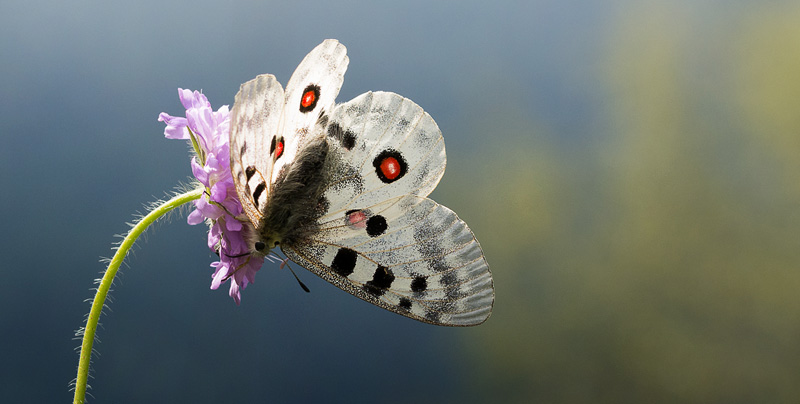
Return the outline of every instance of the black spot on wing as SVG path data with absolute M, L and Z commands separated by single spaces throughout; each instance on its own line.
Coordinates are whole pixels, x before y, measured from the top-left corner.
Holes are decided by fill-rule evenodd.
M 341 140 L 342 145 L 345 149 L 350 150 L 355 146 L 355 142 L 356 138 L 354 133 L 349 130 L 348 130 L 346 131 L 345 131 Z
M 356 137 L 354 133 L 348 129 L 346 130 L 341 127 L 338 123 L 334 122 L 328 126 L 328 135 L 333 138 L 337 140 L 341 145 L 341 146 L 347 150 L 351 150 L 355 145 Z
M 329 136 L 337 140 L 339 140 L 340 139 L 343 132 L 343 130 L 340 125 L 336 122 L 331 122 L 327 129 L 328 136 Z
M 256 171 L 255 167 L 253 166 L 248 166 L 245 170 L 246 178 L 248 181 L 252 178 Z
M 399 307 L 402 309 L 406 310 L 410 310 L 412 305 L 412 301 L 407 298 L 403 297 L 401 297 L 399 303 Z
M 415 277 L 411 284 L 411 290 L 416 293 L 420 293 L 425 291 L 427 288 L 427 282 L 426 278 L 421 276 L 416 276 L 418 277 Z
M 255 206 L 258 208 L 259 200 L 260 195 L 262 194 L 266 187 L 266 183 L 264 182 L 260 182 L 256 187 L 252 194 Z
M 357 254 L 354 250 L 346 248 L 340 248 L 332 261 L 331 268 L 334 272 L 341 276 L 346 277 L 353 273 L 357 259 Z
M 321 109 L 320 113 L 317 120 L 317 125 L 319 125 L 323 127 L 326 127 L 328 123 L 329 119 L 329 118 L 324 109 Z
M 276 147 L 277 141 L 277 137 L 274 135 L 271 141 L 270 150 L 269 154 L 272 155 L 274 152 Z
M 390 269 L 379 265 L 376 270 L 371 281 L 368 281 L 364 286 L 365 291 L 377 297 L 382 296 L 386 290 L 390 288 L 395 278 Z
M 376 237 L 384 233 L 388 227 L 386 219 L 380 215 L 376 215 L 369 218 L 366 223 L 366 230 L 369 236 Z

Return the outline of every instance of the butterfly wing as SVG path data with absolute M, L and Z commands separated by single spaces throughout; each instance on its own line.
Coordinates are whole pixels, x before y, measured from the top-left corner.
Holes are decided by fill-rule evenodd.
M 272 181 L 269 180 L 273 165 L 274 144 L 269 154 L 271 140 L 279 133 L 280 122 L 284 105 L 284 91 L 273 75 L 264 74 L 241 85 L 236 97 L 231 113 L 230 138 L 230 162 L 236 190 L 245 212 L 252 223 L 259 223 L 266 203 Z
M 328 177 L 324 192 L 326 212 L 319 220 L 311 236 L 294 244 L 281 246 L 289 258 L 344 290 L 366 301 L 411 318 L 439 325 L 464 326 L 480 324 L 490 316 L 494 298 L 492 278 L 479 244 L 466 224 L 449 209 L 425 197 L 433 190 L 444 172 L 445 154 L 441 133 L 432 118 L 413 102 L 394 93 L 377 92 L 364 94 L 337 107 L 331 116 L 327 132 L 330 154 L 325 173 Z
M 340 220 L 326 223 L 314 237 L 301 243 L 282 248 L 289 258 L 342 289 L 368 302 L 413 319 L 438 325 L 459 326 L 478 325 L 490 316 L 494 298 L 492 278 L 479 244 L 465 223 L 449 209 L 427 198 L 414 195 L 406 195 L 352 212 Z
M 276 139 L 276 143 L 283 146 L 283 154 L 277 158 L 270 176 L 273 182 L 278 178 L 281 168 L 295 160 L 299 149 L 313 137 L 315 125 L 320 121 L 322 126 L 335 105 L 335 99 L 342 85 L 349 61 L 345 46 L 332 39 L 327 39 L 311 51 L 300 63 L 287 84 L 285 95 L 285 106 L 281 125 L 282 131 Z
M 464 326 L 480 324 L 491 314 L 494 297 L 492 278 L 479 244 L 466 224 L 447 208 L 427 198 L 443 174 L 446 162 L 443 138 L 433 119 L 413 102 L 396 94 L 383 92 L 367 93 L 334 108 L 334 100 L 341 86 L 348 61 L 345 48 L 335 40 L 326 40 L 305 57 L 293 75 L 285 92 L 272 75 L 262 75 L 241 86 L 232 111 L 230 143 L 232 172 L 238 195 L 251 222 L 257 226 L 265 222 L 264 215 L 271 192 L 286 165 L 292 162 L 313 138 L 317 145 L 323 136 L 328 140 L 322 172 L 322 198 L 313 202 L 320 212 L 309 228 L 292 230 L 303 237 L 287 237 L 281 247 L 289 258 L 353 295 L 376 305 L 417 320 L 439 325 Z
M 327 216 L 339 216 L 353 206 L 363 206 L 374 202 L 408 194 L 427 196 L 436 187 L 444 172 L 446 164 L 445 146 L 441 132 L 432 117 L 413 101 L 391 92 L 368 92 L 338 106 L 331 116 L 327 131 L 332 152 L 339 156 L 335 169 L 328 170 L 331 180 L 325 195 L 330 205 Z
M 262 221 L 270 192 L 282 168 L 295 158 L 300 147 L 306 142 L 323 111 L 330 111 L 343 82 L 343 76 L 348 64 L 345 47 L 335 40 L 325 40 L 305 57 L 293 74 L 285 92 L 273 75 L 261 75 L 243 84 L 237 94 L 231 113 L 231 130 L 230 137 L 231 171 L 234 177 L 238 196 L 249 219 L 257 227 Z

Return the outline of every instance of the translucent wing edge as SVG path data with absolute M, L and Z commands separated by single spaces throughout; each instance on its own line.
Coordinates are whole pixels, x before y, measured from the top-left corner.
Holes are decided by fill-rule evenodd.
M 333 237 L 327 240 L 309 240 L 304 244 L 282 247 L 283 252 L 293 261 L 343 290 L 370 303 L 401 315 L 427 323 L 446 326 L 473 326 L 485 322 L 491 314 L 494 301 L 494 290 L 492 277 L 480 245 L 467 225 L 451 210 L 426 198 L 407 196 L 412 199 L 420 199 L 426 203 L 424 210 L 431 204 L 436 208 L 436 217 L 450 224 L 441 226 L 440 237 L 459 240 L 446 250 L 416 261 L 402 261 L 404 255 L 400 253 L 400 262 L 392 262 L 395 258 L 385 252 L 365 252 L 352 245 L 360 240 L 357 236 L 332 242 Z M 372 274 L 384 267 L 393 270 L 393 285 L 377 296 L 368 292 Z M 358 255 L 352 273 L 347 276 L 340 275 L 331 266 L 342 249 Z M 414 274 L 423 274 L 429 288 L 421 295 L 414 292 Z M 399 248 L 417 248 L 412 243 Z M 419 227 L 427 225 L 427 221 L 414 224 Z M 437 273 L 431 270 L 432 263 L 437 267 Z M 427 239 L 426 243 L 437 243 L 432 239 Z

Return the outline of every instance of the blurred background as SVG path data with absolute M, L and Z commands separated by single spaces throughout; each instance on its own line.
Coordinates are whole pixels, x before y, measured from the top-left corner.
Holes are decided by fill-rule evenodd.
M 73 332 L 83 324 L 93 286 L 127 221 L 190 177 L 188 144 L 164 138 L 158 113 L 184 114 L 177 96 L 178 87 L 204 91 L 213 106 L 231 105 L 239 84 L 261 73 L 274 73 L 284 85 L 302 57 L 325 38 L 337 38 L 349 48 L 350 64 L 339 102 L 373 89 L 397 92 L 422 105 L 440 125 L 447 143 L 448 169 L 433 198 L 459 213 L 480 240 L 496 281 L 495 314 L 482 326 L 466 329 L 441 328 L 415 322 L 357 300 L 302 269 L 297 273 L 313 292 L 303 293 L 287 271 L 265 264 L 237 307 L 223 289 L 210 291 L 212 253 L 207 250 L 205 228 L 186 225 L 185 212 L 150 229 L 119 274 L 95 344 L 90 402 L 376 402 L 711 403 L 796 402 L 800 396 L 800 5 L 795 1 L 582 1 L 578 0 L 401 2 L 140 1 L 136 2 L 5 0 L 0 5 L 0 206 L 4 220 L 0 324 L 4 357 L 0 373 L 0 395 L 4 402 L 67 402 L 78 359 Z

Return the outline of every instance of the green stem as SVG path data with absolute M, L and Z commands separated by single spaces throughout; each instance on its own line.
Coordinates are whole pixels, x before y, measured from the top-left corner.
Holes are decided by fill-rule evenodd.
M 158 206 L 139 221 L 130 231 L 119 246 L 102 278 L 95 295 L 83 334 L 83 338 L 75 387 L 74 404 L 84 404 L 87 386 L 89 367 L 93 344 L 99 318 L 108 293 L 116 273 L 131 247 L 148 226 L 170 211 L 185 203 L 198 199 L 204 193 L 204 187 L 178 195 Z

